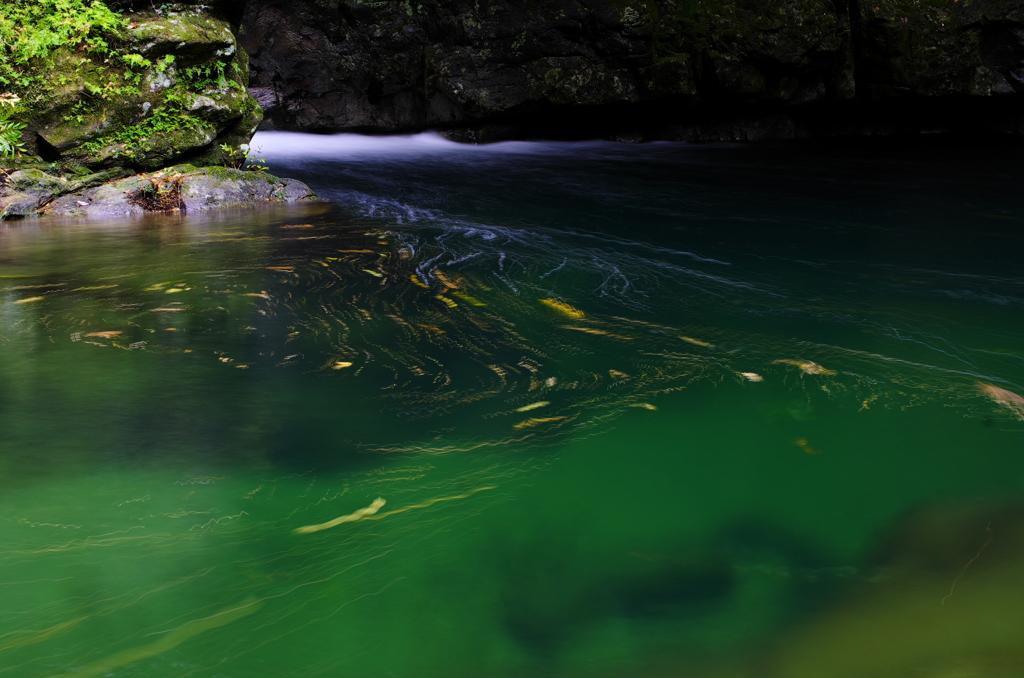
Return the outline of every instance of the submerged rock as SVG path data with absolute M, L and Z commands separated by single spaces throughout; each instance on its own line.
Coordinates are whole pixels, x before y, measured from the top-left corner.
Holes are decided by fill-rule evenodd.
M 157 172 L 125 177 L 123 170 L 111 170 L 73 181 L 48 175 L 38 170 L 24 170 L 11 174 L 7 184 L 0 188 L 0 219 L 34 216 L 115 216 L 174 210 L 193 211 L 276 202 L 315 201 L 317 197 L 307 185 L 297 180 L 279 178 L 264 172 L 214 167 L 199 168 L 191 165 L 180 165 Z

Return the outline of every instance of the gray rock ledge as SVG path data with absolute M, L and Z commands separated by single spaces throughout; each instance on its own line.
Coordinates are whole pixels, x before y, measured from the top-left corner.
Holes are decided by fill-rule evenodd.
M 33 216 L 119 216 L 165 211 L 195 211 L 267 203 L 317 201 L 317 197 L 307 185 L 297 180 L 279 178 L 261 171 L 251 171 L 217 167 L 200 168 L 190 165 L 179 165 L 155 172 L 125 177 L 124 170 L 110 170 L 74 180 L 51 176 L 37 169 L 22 170 L 11 173 L 0 186 L 0 220 Z

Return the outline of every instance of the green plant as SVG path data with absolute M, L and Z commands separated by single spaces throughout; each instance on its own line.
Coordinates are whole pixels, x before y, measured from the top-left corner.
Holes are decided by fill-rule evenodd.
M 109 56 L 111 52 L 109 41 L 120 36 L 128 21 L 98 0 L 5 0 L 0 8 L 0 87 L 24 93 L 46 82 L 45 68 L 29 68 L 30 64 L 40 66 L 57 48 L 70 47 L 79 53 Z
M 239 148 L 245 153 L 246 157 L 244 169 L 254 171 L 268 171 L 269 167 L 265 158 L 260 156 L 262 155 L 262 147 L 258 148 L 253 152 L 248 144 L 242 144 Z
M 0 157 L 12 157 L 26 150 L 21 140 L 21 136 L 26 124 L 10 119 L 15 112 L 15 107 L 21 100 L 13 94 L 0 94 Z
M 244 169 L 252 171 L 266 171 L 270 169 L 266 164 L 266 159 L 262 157 L 257 157 L 262 154 L 262 147 L 257 148 L 254 152 L 248 144 L 242 144 L 238 147 L 234 147 L 228 144 L 220 144 L 218 147 L 223 153 L 228 166 L 235 169 Z
M 228 166 L 235 169 L 239 169 L 245 164 L 247 157 L 245 150 L 241 147 L 237 148 L 222 143 L 218 147 L 224 155 L 225 161 Z M 242 147 L 248 148 L 244 143 Z

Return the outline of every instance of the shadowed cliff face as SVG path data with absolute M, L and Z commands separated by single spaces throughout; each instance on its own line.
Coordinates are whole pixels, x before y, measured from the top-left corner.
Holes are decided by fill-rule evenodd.
M 527 136 L 695 139 L 782 138 L 822 134 L 945 130 L 1020 132 L 1020 100 L 1024 89 L 1024 2 L 1013 0 L 808 0 L 427 0 L 412 2 L 372 2 L 368 0 L 249 0 L 241 24 L 239 40 L 252 57 L 252 91 L 266 110 L 265 128 L 335 131 L 391 132 L 439 127 L 468 142 Z

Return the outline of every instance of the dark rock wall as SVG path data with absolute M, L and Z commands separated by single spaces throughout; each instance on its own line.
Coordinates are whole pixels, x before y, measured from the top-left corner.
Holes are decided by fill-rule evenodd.
M 449 130 L 459 139 L 482 141 L 524 136 L 706 139 L 727 138 L 781 138 L 820 134 L 954 130 L 1020 132 L 1024 95 L 1024 0 L 421 0 L 249 0 L 242 18 L 239 39 L 252 58 L 251 90 L 266 110 L 264 128 L 316 131 L 396 132 L 433 128 Z

